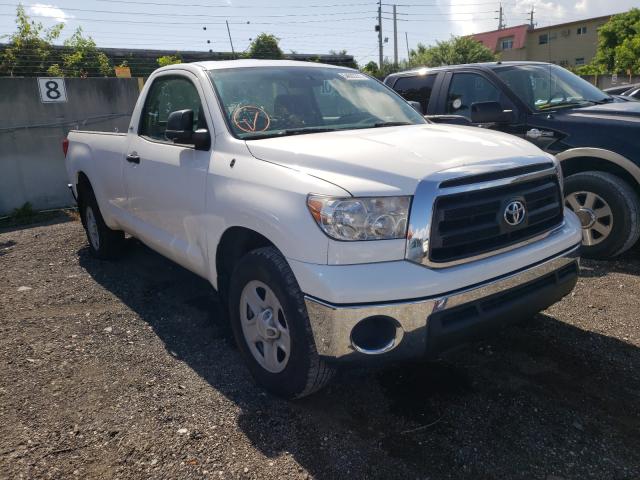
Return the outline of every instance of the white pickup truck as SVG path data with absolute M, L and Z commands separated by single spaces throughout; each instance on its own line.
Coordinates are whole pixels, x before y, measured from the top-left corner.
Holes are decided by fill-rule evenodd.
M 397 359 L 434 355 L 463 341 L 485 328 L 529 317 L 565 296 L 576 285 L 581 228 L 577 217 L 562 205 L 562 175 L 557 161 L 528 142 L 506 134 L 469 127 L 431 124 L 387 86 L 354 70 L 312 63 L 244 60 L 173 65 L 157 70 L 148 80 L 135 107 L 127 133 L 70 132 L 65 142 L 66 166 L 93 255 L 111 259 L 122 249 L 125 232 L 210 282 L 226 306 L 239 349 L 256 381 L 271 392 L 290 398 L 308 395 L 326 384 L 340 363 L 378 358 Z

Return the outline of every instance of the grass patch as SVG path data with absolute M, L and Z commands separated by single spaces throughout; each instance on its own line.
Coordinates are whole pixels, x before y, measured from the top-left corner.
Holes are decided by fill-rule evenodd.
M 27 202 L 20 207 L 13 210 L 10 215 L 4 218 L 0 218 L 0 229 L 30 225 L 47 221 L 61 216 L 65 216 L 74 220 L 79 218 L 75 209 L 67 209 L 43 211 L 37 211 L 33 209 L 31 203 Z

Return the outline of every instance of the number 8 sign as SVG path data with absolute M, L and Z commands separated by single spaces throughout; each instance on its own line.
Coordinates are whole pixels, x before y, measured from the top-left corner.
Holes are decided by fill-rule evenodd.
M 50 77 L 38 78 L 38 83 L 41 101 L 44 103 L 65 102 L 67 101 L 66 89 L 64 78 Z

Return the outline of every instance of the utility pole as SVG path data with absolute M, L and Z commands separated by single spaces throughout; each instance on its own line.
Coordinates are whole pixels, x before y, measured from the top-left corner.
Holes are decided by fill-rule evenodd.
M 502 4 L 500 2 L 499 11 L 495 13 L 499 13 L 498 21 L 499 20 L 498 26 L 498 30 L 501 30 L 505 28 L 504 19 L 504 12 Z
M 398 65 L 398 48 L 397 27 L 397 23 L 396 6 L 394 3 L 393 7 L 393 11 L 394 33 L 394 66 L 397 67 Z
M 405 36 L 407 52 L 407 61 L 411 60 L 410 59 L 410 52 L 408 40 L 408 34 L 405 30 Z
M 535 27 L 534 16 L 535 9 L 534 11 L 534 5 L 532 5 L 530 12 L 530 23 L 529 21 L 530 28 L 532 31 Z
M 383 48 L 382 25 L 382 0 L 379 0 L 378 11 L 378 33 L 379 55 L 379 69 L 382 70 L 383 64 Z
M 236 58 L 235 53 L 231 35 L 230 30 L 229 23 L 228 25 L 228 20 L 225 20 L 229 38 L 232 52 L 232 56 L 234 60 Z

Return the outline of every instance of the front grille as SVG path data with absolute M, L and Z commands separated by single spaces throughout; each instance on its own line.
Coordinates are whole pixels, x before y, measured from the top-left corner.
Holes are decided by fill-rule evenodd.
M 439 196 L 435 203 L 430 240 L 429 259 L 435 263 L 445 263 L 479 255 L 516 244 L 546 231 L 561 223 L 563 216 L 563 206 L 557 176 L 552 174 L 541 178 L 477 191 Z M 508 204 L 516 199 L 525 205 L 526 213 L 524 219 L 519 225 L 511 226 L 504 220 L 504 213 Z

